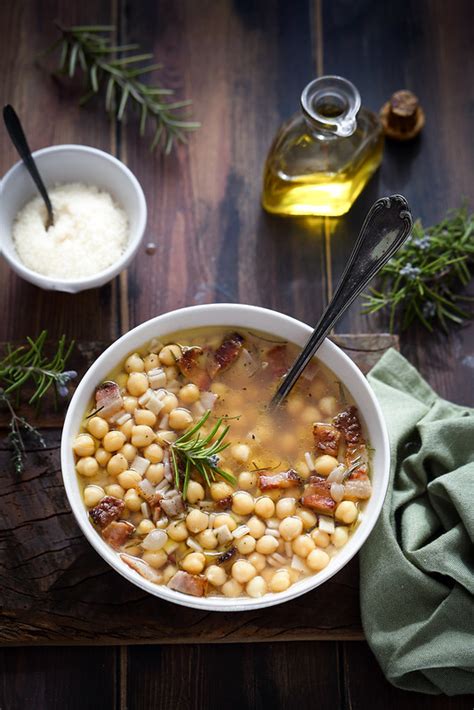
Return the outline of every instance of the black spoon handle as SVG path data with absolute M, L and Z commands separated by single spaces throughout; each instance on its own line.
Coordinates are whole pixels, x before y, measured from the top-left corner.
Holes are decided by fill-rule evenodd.
M 282 381 L 270 404 L 271 408 L 279 404 L 288 394 L 307 365 L 333 326 L 359 294 L 364 290 L 370 281 L 404 243 L 412 228 L 412 216 L 405 198 L 399 194 L 377 200 L 368 213 L 335 293 L 302 351 Z
M 46 205 L 50 224 L 53 224 L 53 208 L 48 194 L 31 153 L 28 143 L 18 116 L 11 105 L 6 105 L 3 109 L 3 116 L 5 124 L 11 139 L 18 152 L 36 185 Z

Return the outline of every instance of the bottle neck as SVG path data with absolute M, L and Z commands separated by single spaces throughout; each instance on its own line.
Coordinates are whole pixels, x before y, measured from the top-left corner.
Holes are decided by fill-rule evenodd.
M 326 138 L 347 137 L 353 134 L 357 126 L 357 116 L 361 103 L 359 92 L 351 82 L 339 76 L 324 76 L 309 83 L 302 92 L 301 99 L 301 107 L 308 127 L 311 132 Z

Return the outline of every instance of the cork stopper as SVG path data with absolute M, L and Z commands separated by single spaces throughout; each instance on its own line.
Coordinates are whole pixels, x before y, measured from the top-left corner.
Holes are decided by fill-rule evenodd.
M 387 137 L 402 141 L 414 138 L 422 129 L 425 123 L 425 115 L 418 101 L 418 99 L 411 91 L 405 90 L 399 90 L 393 94 L 390 100 L 386 102 L 380 111 L 380 117 L 384 131 Z

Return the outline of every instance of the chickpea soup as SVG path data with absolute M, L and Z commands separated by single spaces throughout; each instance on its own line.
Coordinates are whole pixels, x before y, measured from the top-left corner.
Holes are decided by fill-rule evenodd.
M 357 409 L 341 382 L 316 359 L 310 364 L 284 404 L 271 413 L 266 406 L 300 348 L 261 332 L 216 327 L 180 332 L 133 353 L 102 383 L 98 383 L 93 401 L 73 445 L 78 476 L 91 523 L 126 564 L 147 580 L 193 596 L 219 595 L 260 597 L 269 592 L 280 593 L 299 580 L 324 569 L 361 521 L 361 509 L 371 494 L 369 454 Z

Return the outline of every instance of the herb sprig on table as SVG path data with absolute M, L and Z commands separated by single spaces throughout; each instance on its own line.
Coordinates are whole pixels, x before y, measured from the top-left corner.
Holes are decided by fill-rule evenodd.
M 219 418 L 209 433 L 202 437 L 200 432 L 212 413 L 208 410 L 196 424 L 170 445 L 171 460 L 177 489 L 181 489 L 185 497 L 192 469 L 196 469 L 209 486 L 217 474 L 232 484 L 236 483 L 234 476 L 219 467 L 219 454 L 231 444 L 222 442 L 230 429 L 227 425 L 219 432 L 224 418 Z
M 21 405 L 21 394 L 28 387 L 30 395 L 27 403 L 39 406 L 48 391 L 54 386 L 54 394 L 63 397 L 68 395 L 68 383 L 78 375 L 75 371 L 64 369 L 74 344 L 68 344 L 64 335 L 59 339 L 51 357 L 46 356 L 45 347 L 48 332 L 42 331 L 36 339 L 27 338 L 25 345 L 15 348 L 8 344 L 4 355 L 0 362 L 0 406 L 6 407 L 9 417 L 9 432 L 7 440 L 12 452 L 12 459 L 16 473 L 21 473 L 26 449 L 25 438 L 30 437 L 38 444 L 44 448 L 45 442 L 40 432 L 23 417 L 19 415 L 17 410 Z
M 380 272 L 378 287 L 370 289 L 370 293 L 365 294 L 364 313 L 374 313 L 387 308 L 390 313 L 390 331 L 394 332 L 397 319 L 402 331 L 416 321 L 420 321 L 430 332 L 438 325 L 447 332 L 449 324 L 461 324 L 472 316 L 464 304 L 473 299 L 459 294 L 459 289 L 468 285 L 472 277 L 471 269 L 474 258 L 474 214 L 469 214 L 466 206 L 449 212 L 441 222 L 425 229 L 419 219 L 415 224 L 411 235 L 403 247 Z
M 110 38 L 116 27 L 97 25 L 64 27 L 57 22 L 61 35 L 45 54 L 59 48 L 59 73 L 65 74 L 72 78 L 80 68 L 85 78 L 86 92 L 79 103 L 83 104 L 100 91 L 104 91 L 106 111 L 121 122 L 130 106 L 139 113 L 139 130 L 141 137 L 145 134 L 147 123 L 154 124 L 154 131 L 150 149 L 160 148 L 168 155 L 177 142 L 186 142 L 186 133 L 198 129 L 200 124 L 182 115 L 181 109 L 191 104 L 192 100 L 168 100 L 175 92 L 158 84 L 148 85 L 143 80 L 144 75 L 163 68 L 162 64 L 146 64 L 154 55 L 150 53 L 132 53 L 140 48 L 139 44 L 115 45 Z

